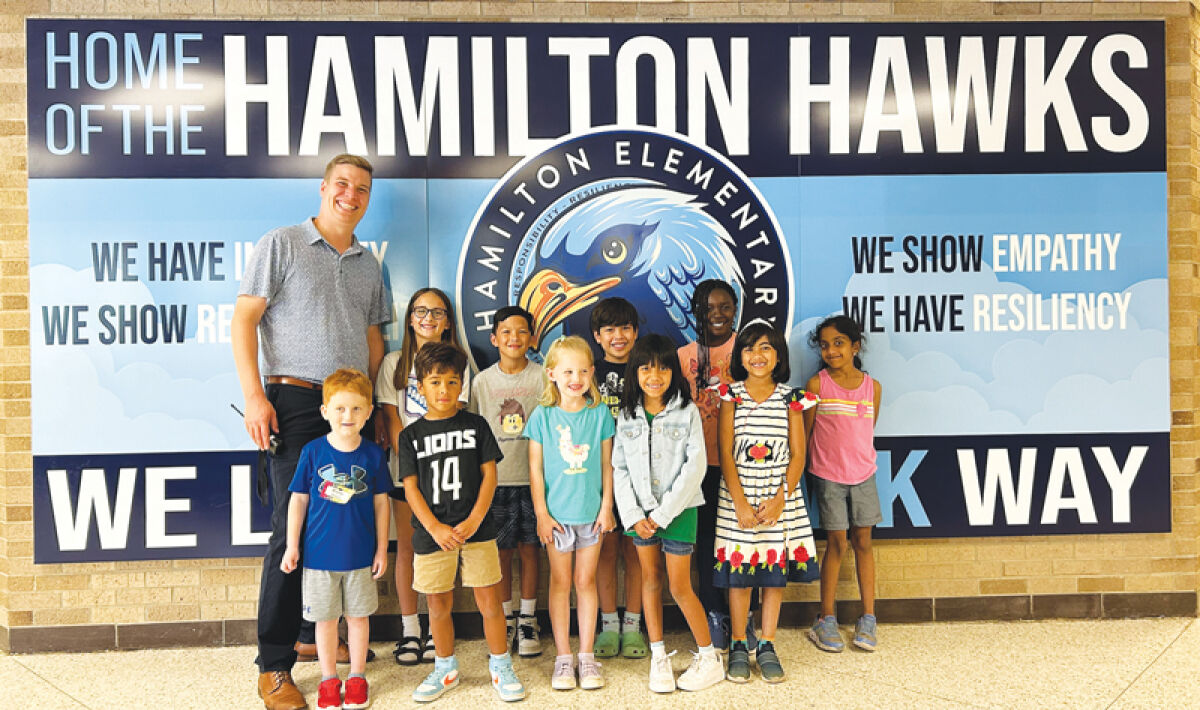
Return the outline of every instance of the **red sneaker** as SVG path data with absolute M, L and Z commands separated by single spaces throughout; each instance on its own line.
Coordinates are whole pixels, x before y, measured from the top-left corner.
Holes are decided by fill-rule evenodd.
M 369 706 L 370 702 L 369 697 L 368 684 L 365 678 L 357 677 L 348 678 L 345 685 L 345 699 L 342 707 L 347 710 L 360 710 Z
M 321 682 L 318 691 L 318 710 L 338 710 L 342 708 L 342 704 L 341 681 L 336 678 L 332 678 Z

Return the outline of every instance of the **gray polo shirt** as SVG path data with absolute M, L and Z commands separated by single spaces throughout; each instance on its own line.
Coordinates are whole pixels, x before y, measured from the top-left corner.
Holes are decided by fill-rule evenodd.
M 369 353 L 366 335 L 368 326 L 388 323 L 391 319 L 390 295 L 384 287 L 380 265 L 376 258 L 354 238 L 349 248 L 340 255 L 322 236 L 310 218 L 301 224 L 277 228 L 267 233 L 256 245 L 246 265 L 239 294 L 266 298 L 268 304 L 258 327 L 262 376 L 288 376 L 319 382 L 339 368 L 350 367 L 369 373 Z

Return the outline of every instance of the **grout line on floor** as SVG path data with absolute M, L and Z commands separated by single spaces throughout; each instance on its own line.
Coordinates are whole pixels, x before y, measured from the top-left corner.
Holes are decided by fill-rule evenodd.
M 1139 681 L 1143 675 L 1159 661 L 1163 656 L 1195 622 L 1195 619 L 1190 619 L 1178 632 L 1171 640 L 1138 674 L 1104 709 L 1109 710 Z
M 51 687 L 78 705 L 86 710 L 91 710 L 91 707 L 77 698 L 67 691 L 57 685 L 52 681 L 20 661 L 17 656 L 10 656 L 16 664 L 27 671 L 45 682 Z

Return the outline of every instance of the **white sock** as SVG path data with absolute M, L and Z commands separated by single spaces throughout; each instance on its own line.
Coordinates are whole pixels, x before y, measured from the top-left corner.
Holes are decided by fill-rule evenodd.
M 709 643 L 709 645 L 697 648 L 700 655 L 706 655 L 715 653 L 715 649 L 713 645 Z
M 633 632 L 639 631 L 640 627 L 641 614 L 625 611 L 621 629 L 622 633 Z
M 604 632 L 620 632 L 620 618 L 616 612 L 601 612 L 601 630 Z
M 420 623 L 418 614 L 402 615 L 402 636 L 407 637 L 420 638 Z
M 506 619 L 512 616 L 513 608 L 513 602 L 510 600 L 502 602 L 503 613 Z
M 527 616 L 535 616 L 536 611 L 537 598 L 529 599 L 522 598 L 520 601 L 520 614 Z
M 666 655 L 665 646 L 665 642 L 660 640 L 660 641 L 650 643 L 650 649 L 653 657 L 660 657 Z

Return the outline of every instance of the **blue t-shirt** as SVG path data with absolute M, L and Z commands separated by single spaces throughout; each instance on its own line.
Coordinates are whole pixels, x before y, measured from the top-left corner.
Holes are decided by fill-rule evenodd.
M 526 424 L 525 437 L 542 445 L 545 492 L 548 510 L 551 516 L 560 523 L 574 525 L 594 522 L 599 514 L 603 491 L 601 443 L 614 437 L 615 425 L 608 407 L 601 405 L 594 407 L 585 407 L 578 412 L 568 413 L 560 407 L 537 407 Z
M 389 492 L 393 486 L 383 450 L 376 444 L 364 439 L 354 452 L 343 452 L 335 449 L 323 435 L 304 446 L 289 491 L 309 495 L 303 551 L 303 565 L 307 568 L 331 571 L 347 571 L 372 566 L 376 547 L 376 533 L 373 495 Z

